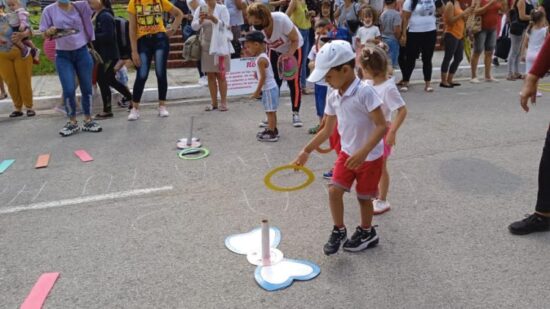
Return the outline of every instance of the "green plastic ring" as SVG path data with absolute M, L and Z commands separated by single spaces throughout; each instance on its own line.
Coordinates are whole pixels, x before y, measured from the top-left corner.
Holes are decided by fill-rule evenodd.
M 210 152 L 207 148 L 188 148 L 179 152 L 178 155 L 180 159 L 189 160 L 197 160 L 202 159 L 208 156 L 209 156 Z M 190 157 L 187 155 L 194 154 L 196 153 L 200 153 L 200 156 Z

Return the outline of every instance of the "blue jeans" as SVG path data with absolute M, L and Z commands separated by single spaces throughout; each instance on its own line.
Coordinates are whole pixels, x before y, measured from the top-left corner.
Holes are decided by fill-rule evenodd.
M 299 31 L 303 38 L 302 53 L 303 60 L 301 64 L 300 85 L 302 86 L 302 90 L 306 85 L 307 71 L 307 60 L 306 60 L 309 53 L 310 49 L 309 35 L 310 29 L 299 29 Z
M 92 80 L 93 60 L 86 45 L 76 50 L 70 51 L 56 50 L 56 58 L 55 62 L 60 81 L 62 86 L 65 108 L 68 116 L 72 118 L 76 116 L 76 102 L 75 93 L 77 85 L 76 84 L 75 73 L 79 80 L 82 97 L 81 102 L 83 113 L 86 117 L 91 115 L 92 90 Z
M 389 54 L 391 62 L 393 68 L 397 68 L 398 66 L 398 60 L 400 48 L 400 44 L 399 42 L 396 38 L 392 37 L 383 37 L 382 40 L 388 45 L 389 49 Z
M 321 119 L 324 115 L 324 112 L 326 104 L 326 100 L 328 88 L 328 86 L 321 85 L 315 84 L 314 91 L 315 89 L 315 100 L 317 116 Z
M 167 63 L 169 51 L 169 42 L 166 33 L 163 32 L 141 37 L 138 41 L 138 52 L 140 57 L 141 65 L 137 70 L 135 83 L 133 89 L 133 102 L 140 103 L 146 81 L 148 76 L 152 60 L 155 59 L 155 69 L 158 85 L 158 97 L 159 101 L 165 101 L 168 87 L 167 78 Z

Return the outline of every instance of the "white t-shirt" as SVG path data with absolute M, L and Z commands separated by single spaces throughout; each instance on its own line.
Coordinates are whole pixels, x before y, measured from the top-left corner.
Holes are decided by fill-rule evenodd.
M 402 107 L 406 105 L 401 95 L 396 86 L 394 78 L 392 77 L 383 83 L 379 85 L 373 85 L 373 80 L 366 80 L 365 83 L 373 87 L 382 101 L 383 102 L 381 106 L 383 112 L 386 120 L 386 122 L 391 122 L 393 112 Z
M 346 154 L 351 155 L 355 153 L 366 144 L 375 128 L 375 125 L 369 117 L 369 113 L 382 105 L 382 102 L 373 87 L 361 82 L 357 77 L 343 95 L 339 94 L 338 90 L 334 90 L 328 95 L 325 110 L 325 114 L 330 115 L 336 115 L 338 120 L 338 133 L 340 134 L 341 148 Z M 383 154 L 383 141 L 381 140 L 372 150 L 367 156 L 366 161 L 372 161 L 380 158 Z
M 299 37 L 299 42 L 298 49 L 303 45 L 303 39 L 300 33 L 291 20 L 285 13 L 279 12 L 271 13 L 273 21 L 273 31 L 271 37 L 268 38 L 264 30 L 263 32 L 265 36 L 268 49 L 272 49 L 280 53 L 286 53 L 289 51 L 291 44 L 288 36 L 293 29 L 295 29 Z
M 266 53 L 261 53 L 256 59 L 256 70 L 257 78 L 259 81 L 260 75 L 259 64 L 258 64 L 260 59 L 263 58 L 267 59 L 268 66 L 265 70 L 266 76 L 265 82 L 263 86 L 262 85 L 262 90 L 269 90 L 274 88 L 278 88 L 278 86 L 274 77 L 274 74 L 272 66 L 270 62 L 270 60 Z
M 360 45 L 365 45 L 369 40 L 373 40 L 377 37 L 382 36 L 378 27 L 374 25 L 369 26 L 371 27 L 366 27 L 364 26 L 360 27 L 357 33 L 356 37 L 360 40 Z
M 413 12 L 412 9 L 412 0 L 406 0 L 403 6 L 403 10 L 408 12 L 412 12 L 411 16 L 409 20 L 408 29 L 409 32 L 427 32 L 436 30 L 436 19 L 435 14 L 436 8 L 434 0 L 419 0 Z

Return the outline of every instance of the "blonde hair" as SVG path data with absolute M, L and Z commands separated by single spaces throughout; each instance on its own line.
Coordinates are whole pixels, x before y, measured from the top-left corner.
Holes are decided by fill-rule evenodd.
M 363 49 L 360 56 L 360 61 L 362 69 L 366 71 L 371 73 L 376 76 L 382 75 L 383 76 L 387 76 L 388 70 L 388 66 L 389 60 L 386 52 L 381 48 L 375 45 L 371 44 L 367 44 Z

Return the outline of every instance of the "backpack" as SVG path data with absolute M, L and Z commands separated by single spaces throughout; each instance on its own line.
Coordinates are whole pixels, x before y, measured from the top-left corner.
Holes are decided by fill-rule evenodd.
M 115 19 L 115 29 L 116 35 L 117 47 L 119 51 L 120 59 L 131 59 L 131 46 L 129 34 L 129 24 L 128 20 L 122 17 L 118 16 Z
M 199 35 L 193 35 L 190 37 L 184 42 L 182 54 L 184 61 L 196 61 L 200 60 L 201 56 L 201 43 Z

